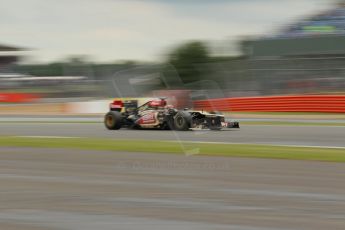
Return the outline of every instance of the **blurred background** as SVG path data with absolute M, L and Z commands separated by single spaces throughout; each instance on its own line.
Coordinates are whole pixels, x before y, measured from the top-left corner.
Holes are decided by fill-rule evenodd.
M 0 0 L 0 230 L 161 230 L 233 230 L 345 230 L 345 0 L 87 0 Z M 154 97 L 167 97 L 169 103 L 180 109 L 191 108 L 223 113 L 227 122 L 239 121 L 241 129 L 178 131 L 124 129 L 109 131 L 102 123 L 112 101 L 116 98 L 135 98 L 139 105 Z M 166 117 L 164 113 L 155 115 L 154 120 Z M 111 119 L 117 125 L 118 115 Z M 143 122 L 152 114 L 141 117 Z
M 71 102 L 103 102 L 115 97 L 140 97 L 167 96 L 175 101 L 183 101 L 180 106 L 192 106 L 207 107 L 205 100 L 220 99 L 214 109 L 226 111 L 256 111 L 345 112 L 344 90 L 345 86 L 345 1 L 317 0 L 295 0 L 282 2 L 270 0 L 226 1 L 222 0 L 212 1 L 112 1 L 108 0 L 94 1 L 54 1 L 38 0 L 20 1 L 3 2 L 0 11 L 2 34 L 0 44 L 0 112 L 5 113 L 9 111 L 7 104 L 50 104 L 44 112 L 63 113 L 83 113 L 77 109 L 68 109 Z M 328 110 L 324 107 L 314 105 L 320 101 L 330 101 L 329 96 L 338 103 Z M 305 95 L 311 95 L 309 104 L 293 104 L 287 95 L 297 97 L 298 103 L 306 100 Z M 239 107 L 232 98 L 246 99 L 246 107 Z M 268 97 L 278 101 L 272 101 L 270 108 L 261 100 Z M 283 108 L 275 104 L 290 100 Z M 23 111 L 35 113 L 34 107 Z M 101 113 L 103 109 L 92 110 Z M 11 107 L 11 114 L 16 112 Z

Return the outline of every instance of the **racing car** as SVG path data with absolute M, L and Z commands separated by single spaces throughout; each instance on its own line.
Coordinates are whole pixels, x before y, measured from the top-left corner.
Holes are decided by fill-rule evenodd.
M 105 115 L 104 122 L 107 129 L 112 130 L 117 130 L 123 127 L 135 129 L 155 129 L 176 130 L 181 131 L 193 129 L 201 129 L 220 130 L 223 128 L 239 128 L 239 122 L 235 121 L 226 123 L 224 115 L 215 112 L 195 111 L 187 109 L 179 110 L 168 104 L 165 98 L 151 99 L 138 107 L 138 100 L 114 100 L 109 106 L 110 111 Z

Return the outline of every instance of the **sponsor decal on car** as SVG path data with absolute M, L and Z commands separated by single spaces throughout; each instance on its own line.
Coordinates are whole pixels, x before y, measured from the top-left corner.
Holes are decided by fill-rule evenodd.
M 140 120 L 139 123 L 142 124 L 146 124 L 155 123 L 156 119 L 155 121 L 155 114 L 153 113 L 149 113 L 144 115 L 143 115 Z

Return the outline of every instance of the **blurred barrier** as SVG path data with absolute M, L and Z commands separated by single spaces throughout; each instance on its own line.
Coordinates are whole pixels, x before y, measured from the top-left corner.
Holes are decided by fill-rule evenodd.
M 104 114 L 108 112 L 109 110 L 109 104 L 114 100 L 136 100 L 138 101 L 138 105 L 141 105 L 145 103 L 149 100 L 154 99 L 152 98 L 113 98 L 115 99 L 94 100 L 90 101 L 78 102 L 72 102 L 66 103 L 64 109 L 64 113 L 69 114 Z
M 0 107 L 0 115 L 64 115 L 68 113 L 66 103 L 30 103 L 24 104 L 18 103 L 16 104 L 2 104 Z
M 211 111 L 236 112 L 314 112 L 337 113 L 345 113 L 345 95 L 297 95 L 295 96 L 280 96 L 258 97 L 225 98 L 194 101 L 194 107 L 195 109 Z M 52 115 L 91 114 L 105 114 L 109 109 L 109 104 L 113 99 L 105 99 L 103 100 L 96 100 L 80 102 L 52 103 L 4 104 L 0 106 L 0 114 L 5 115 L 3 114 L 40 115 Z M 139 106 L 150 98 L 137 98 Z M 129 98 L 133 100 L 135 98 Z
M 35 103 L 26 103 L 28 104 L 20 103 L 16 103 L 4 104 L 0 106 L 0 115 L 97 115 L 104 114 L 109 111 L 109 105 L 114 99 L 104 99 L 100 100 L 95 100 L 76 102 L 41 103 L 43 102 Z M 116 99 L 127 100 L 138 100 L 138 104 L 140 105 L 144 103 L 148 100 L 153 98 L 116 98 Z
M 257 97 L 228 98 L 194 101 L 194 108 L 198 109 L 222 111 L 251 112 L 316 112 L 339 113 L 345 113 L 345 95 L 295 95 L 293 96 L 279 96 Z
M 109 103 L 112 101 L 110 100 L 94 100 L 96 101 L 76 102 L 71 102 L 66 104 L 64 109 L 64 113 L 69 114 L 90 114 L 107 113 L 105 112 L 109 111 Z
M 21 93 L 0 93 L 0 103 L 24 103 L 33 102 L 40 98 L 39 97 L 39 96 L 35 94 Z

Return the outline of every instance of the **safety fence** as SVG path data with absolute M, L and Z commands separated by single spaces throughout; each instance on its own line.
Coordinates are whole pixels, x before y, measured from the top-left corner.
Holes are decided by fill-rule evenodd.
M 229 111 L 242 112 L 316 112 L 339 113 L 345 113 L 345 95 L 294 95 L 292 96 L 278 96 L 256 97 L 225 98 L 218 99 L 202 100 L 194 101 L 194 108 L 212 111 L 224 111 L 231 112 Z

